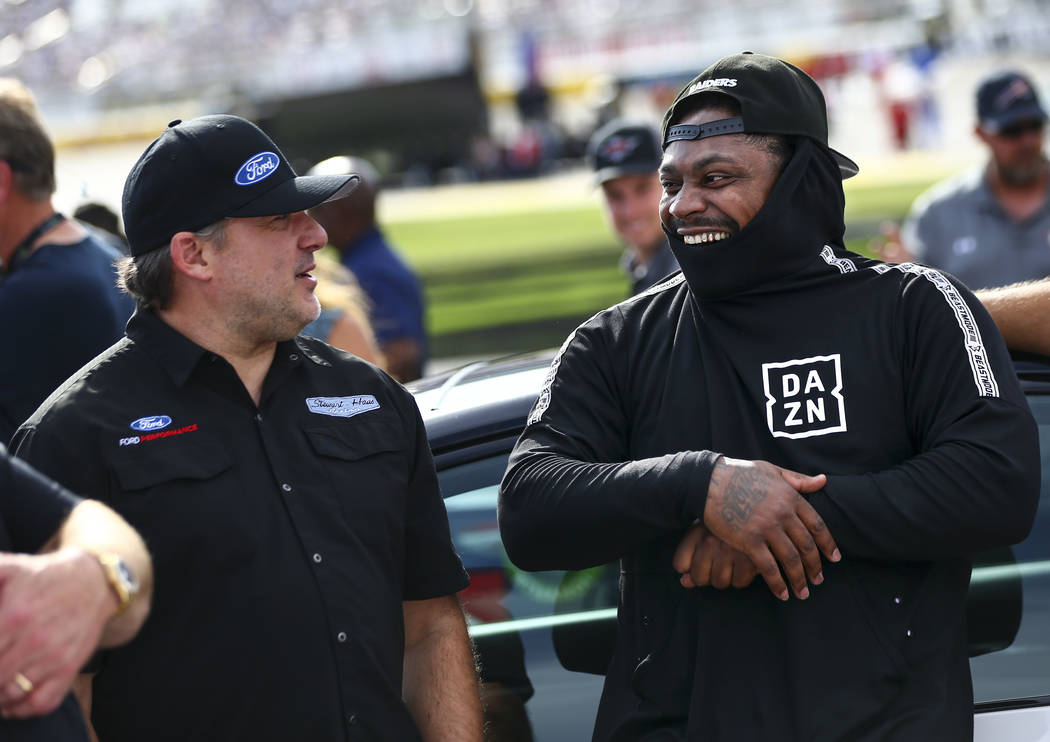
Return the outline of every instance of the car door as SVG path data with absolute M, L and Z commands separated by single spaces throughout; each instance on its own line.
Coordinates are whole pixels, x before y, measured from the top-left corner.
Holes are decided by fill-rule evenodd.
M 1050 395 L 1043 385 L 1030 385 L 1027 398 L 1039 426 L 1042 473 L 1040 504 L 1032 531 L 1023 542 L 992 556 L 984 555 L 978 558 L 971 577 L 969 617 L 971 644 L 971 664 L 975 701 L 975 742 L 1050 742 Z M 983 647 L 991 651 L 978 653 Z

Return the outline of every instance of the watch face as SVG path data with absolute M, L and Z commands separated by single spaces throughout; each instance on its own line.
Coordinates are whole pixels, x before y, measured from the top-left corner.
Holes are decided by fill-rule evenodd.
M 117 564 L 117 569 L 122 579 L 132 593 L 138 589 L 138 581 L 135 575 L 124 561 L 123 559 L 118 559 Z

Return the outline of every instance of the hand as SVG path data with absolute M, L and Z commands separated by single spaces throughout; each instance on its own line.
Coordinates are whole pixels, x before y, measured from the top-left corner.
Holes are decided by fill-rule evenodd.
M 719 589 L 725 589 L 731 585 L 736 588 L 743 588 L 751 584 L 758 572 L 751 560 L 742 552 L 731 548 L 720 539 L 710 534 L 704 526 L 697 521 L 687 532 L 680 543 L 673 558 L 673 566 L 681 575 L 680 581 L 683 587 L 688 588 L 709 586 Z
M 880 235 L 870 239 L 868 243 L 868 250 L 881 260 L 888 262 L 897 263 L 911 262 L 915 257 L 902 244 L 899 226 L 892 219 L 880 223 Z
M 721 457 L 712 474 L 702 522 L 711 534 L 748 556 L 775 595 L 783 601 L 790 597 L 778 564 L 782 567 L 797 597 L 808 598 L 807 576 L 814 585 L 822 581 L 821 552 L 834 563 L 841 558 L 834 540 L 823 521 L 812 507 L 801 495 L 817 491 L 826 485 L 826 475 L 807 476 L 761 461 L 750 461 Z
M 80 549 L 70 548 L 42 555 L 0 554 L 0 712 L 6 718 L 23 718 L 45 714 L 55 709 L 67 694 L 75 676 L 96 648 L 105 623 L 116 611 L 118 603 L 95 557 Z M 14 680 L 17 673 L 32 682 L 32 689 L 28 692 Z

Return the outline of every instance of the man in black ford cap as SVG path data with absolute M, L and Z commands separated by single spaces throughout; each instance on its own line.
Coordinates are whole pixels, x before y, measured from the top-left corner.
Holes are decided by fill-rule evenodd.
M 661 218 L 683 275 L 600 313 L 575 330 L 556 358 L 500 487 L 500 528 L 511 560 L 525 569 L 584 568 L 620 558 L 622 568 L 618 631 L 594 734 L 596 740 L 958 740 L 972 737 L 972 703 L 964 607 L 973 552 L 1022 540 L 1031 526 L 1040 491 L 1037 431 L 992 321 L 966 287 L 931 268 L 875 262 L 843 249 L 843 179 L 857 172 L 857 164 L 829 148 L 824 100 L 814 80 L 780 59 L 745 52 L 716 62 L 681 91 L 664 119 Z
M 135 164 L 124 187 L 123 216 L 132 257 L 121 267 L 124 285 L 140 302 L 124 338 L 69 380 L 18 430 L 14 443 L 17 453 L 74 490 L 109 503 L 140 530 L 154 555 L 157 589 L 152 618 L 133 645 L 102 655 L 82 696 L 100 740 L 481 740 L 480 705 L 469 639 L 456 593 L 468 580 L 453 548 L 426 437 L 412 396 L 376 367 L 297 332 L 318 315 L 312 254 L 326 243 L 325 232 L 304 210 L 352 191 L 356 175 L 297 177 L 274 143 L 252 123 L 233 116 L 217 115 L 172 123 Z

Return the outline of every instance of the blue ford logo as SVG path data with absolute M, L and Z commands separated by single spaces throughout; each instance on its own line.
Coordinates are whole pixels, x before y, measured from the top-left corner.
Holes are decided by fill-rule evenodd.
M 237 185 L 246 186 L 252 185 L 261 181 L 276 171 L 280 164 L 280 158 L 273 152 L 265 151 L 255 155 L 244 163 L 237 172 L 234 179 Z
M 171 424 L 172 418 L 166 415 L 154 415 L 140 418 L 130 423 L 130 427 L 135 430 L 145 432 L 162 429 Z

